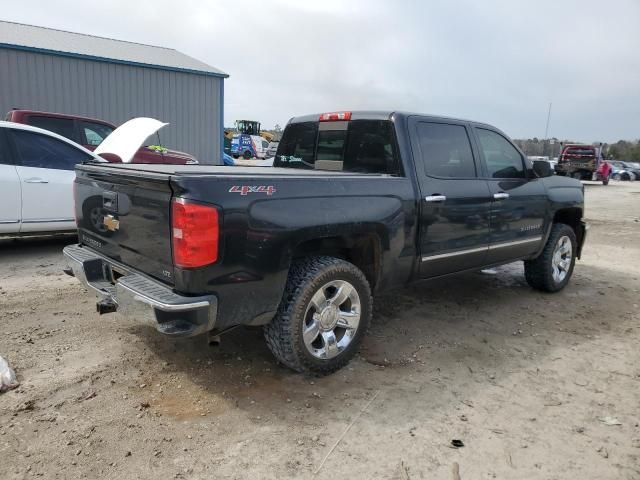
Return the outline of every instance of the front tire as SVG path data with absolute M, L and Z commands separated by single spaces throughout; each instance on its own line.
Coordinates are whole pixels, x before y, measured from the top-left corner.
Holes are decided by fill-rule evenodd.
M 252 155 L 251 151 L 248 150 L 244 152 L 243 157 L 243 158 L 247 160 L 251 159 L 253 155 Z
M 535 289 L 548 292 L 557 292 L 564 288 L 571 278 L 575 263 L 577 248 L 577 243 L 575 233 L 571 227 L 565 224 L 558 223 L 553 225 L 550 235 L 541 254 L 535 259 L 525 261 L 525 277 L 528 284 Z
M 355 354 L 369 326 L 372 313 L 372 300 L 370 286 L 363 273 L 351 263 L 333 257 L 319 256 L 302 259 L 292 264 L 283 296 L 277 313 L 272 322 L 264 327 L 265 338 L 271 351 L 281 363 L 298 372 L 322 375 L 330 374 L 346 365 Z

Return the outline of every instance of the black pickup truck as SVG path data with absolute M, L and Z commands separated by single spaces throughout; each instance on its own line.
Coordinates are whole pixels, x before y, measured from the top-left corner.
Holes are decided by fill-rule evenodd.
M 273 167 L 244 167 L 117 164 L 87 164 L 78 166 L 74 187 L 80 244 L 64 248 L 69 272 L 97 293 L 99 313 L 120 312 L 149 322 L 167 336 L 190 336 L 207 332 L 214 336 L 237 325 L 263 326 L 267 343 L 278 360 L 296 371 L 325 374 L 344 366 L 355 353 L 370 323 L 373 295 L 411 282 L 523 260 L 527 282 L 536 289 L 555 293 L 568 283 L 585 239 L 584 189 L 578 180 L 552 175 L 547 162 L 531 164 L 505 134 L 487 124 L 400 112 L 341 112 L 292 118 L 285 129 Z

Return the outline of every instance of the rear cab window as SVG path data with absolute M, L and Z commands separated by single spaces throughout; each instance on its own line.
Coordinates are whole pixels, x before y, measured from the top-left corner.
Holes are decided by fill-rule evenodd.
M 563 156 L 581 158 L 595 158 L 596 155 L 595 148 L 585 147 L 580 146 L 578 147 L 567 147 L 562 154 Z
M 398 151 L 393 123 L 389 120 L 363 120 L 294 123 L 288 125 L 279 144 L 274 166 L 278 167 L 335 171 L 397 175 L 401 174 Z

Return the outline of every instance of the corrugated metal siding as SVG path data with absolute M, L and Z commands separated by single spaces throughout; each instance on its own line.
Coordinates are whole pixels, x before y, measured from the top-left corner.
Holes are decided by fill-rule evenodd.
M 220 163 L 221 141 L 222 135 L 220 93 L 222 79 L 216 77 L 86 60 L 0 48 L 0 115 L 4 116 L 12 107 L 80 115 L 102 119 L 118 125 L 133 117 L 149 116 L 171 124 L 163 129 L 160 134 L 163 145 L 195 155 L 201 163 Z

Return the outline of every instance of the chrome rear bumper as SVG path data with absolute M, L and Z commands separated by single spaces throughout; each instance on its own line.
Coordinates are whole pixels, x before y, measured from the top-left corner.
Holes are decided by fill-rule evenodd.
M 215 326 L 217 310 L 217 298 L 213 295 L 193 297 L 179 295 L 160 282 L 129 268 L 86 247 L 78 245 L 71 245 L 62 249 L 69 266 L 68 272 L 74 276 L 83 284 L 94 291 L 98 298 L 98 311 L 104 314 L 102 307 L 108 306 L 104 311 L 116 311 L 139 321 L 153 325 L 158 331 L 166 335 L 183 337 L 192 336 L 212 330 Z

